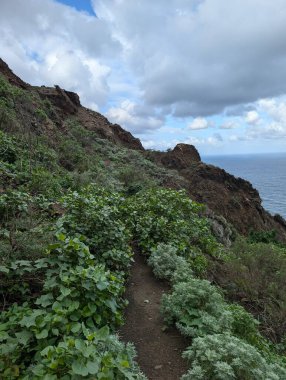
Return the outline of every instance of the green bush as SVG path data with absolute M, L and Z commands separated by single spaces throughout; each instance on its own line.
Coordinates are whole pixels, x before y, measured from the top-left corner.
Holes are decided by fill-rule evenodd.
M 271 354 L 271 346 L 269 342 L 260 334 L 259 329 L 259 322 L 249 313 L 240 305 L 234 304 L 229 304 L 225 306 L 227 310 L 231 312 L 232 316 L 231 331 L 232 334 L 244 340 L 248 343 L 260 350 L 260 351 L 266 355 Z
M 41 194 L 52 197 L 59 196 L 61 193 L 62 188 L 60 182 L 59 178 L 58 178 L 49 171 L 43 168 L 39 167 L 33 170 L 30 175 L 28 187 L 32 194 Z
M 191 362 L 191 369 L 180 380 L 229 380 L 233 379 L 242 380 L 282 380 L 286 378 L 286 370 L 278 364 L 272 363 L 268 363 L 256 348 L 229 334 L 217 334 L 213 335 L 208 335 L 194 339 L 192 346 L 184 352 L 183 356 Z
M 258 317 L 261 323 L 262 331 L 275 342 L 279 342 L 285 333 L 286 325 L 286 257 L 284 249 L 272 244 L 268 244 L 260 243 L 250 244 L 244 239 L 237 239 L 230 252 L 228 259 L 223 265 L 216 268 L 216 277 L 220 285 L 226 289 L 230 298 L 242 303 L 246 308 L 250 308 Z
M 98 189 L 94 186 L 90 186 L 80 192 L 71 192 L 64 198 L 64 202 L 67 212 L 58 224 L 62 229 L 66 233 L 70 236 L 77 234 L 83 235 L 92 252 L 98 260 L 105 263 L 111 267 L 124 270 L 130 266 L 131 250 L 129 244 L 131 237 L 129 232 L 123 220 L 121 207 L 124 199 L 119 194 L 104 190 Z
M 17 149 L 16 142 L 10 137 L 6 134 L 4 132 L 0 131 L 0 160 L 10 163 L 15 163 L 17 156 Z
M 206 268 L 207 262 L 202 252 L 210 254 L 214 254 L 218 248 L 218 244 L 210 231 L 207 220 L 203 218 L 199 215 L 204 207 L 192 201 L 183 191 L 179 191 L 157 188 L 138 193 L 132 197 L 128 198 L 126 204 L 126 217 L 135 238 L 138 242 L 139 247 L 147 254 L 160 243 L 171 244 L 176 246 L 179 255 L 183 255 L 190 261 L 194 262 L 198 272 L 203 272 Z
M 249 242 L 252 243 L 272 243 L 277 244 L 278 242 L 277 238 L 277 234 L 276 230 L 271 230 L 269 231 L 250 231 L 248 238 Z
M 211 333 L 219 333 L 227 330 L 231 330 L 232 320 L 232 314 L 225 306 L 225 302 L 222 296 L 215 287 L 211 285 L 208 281 L 194 278 L 190 278 L 187 282 L 179 282 L 174 285 L 170 294 L 164 294 L 161 303 L 161 308 L 165 322 L 169 325 L 175 323 L 176 327 L 185 335 L 191 337 L 200 336 Z
M 135 351 L 132 345 L 128 344 L 126 346 L 120 342 L 116 336 L 109 335 L 108 329 L 103 328 L 93 334 L 88 336 L 88 339 L 74 339 L 74 337 L 67 337 L 56 346 L 49 346 L 41 351 L 41 355 L 35 364 L 27 370 L 24 379 L 28 380 L 32 378 L 37 379 L 70 379 L 81 378 L 90 379 L 147 380 L 145 376 L 140 372 L 138 366 L 134 363 Z
M 162 279 L 172 280 L 175 274 L 180 270 L 180 277 L 185 278 L 182 273 L 182 271 L 185 271 L 188 277 L 192 275 L 192 271 L 189 264 L 187 262 L 183 257 L 178 256 L 177 249 L 176 247 L 169 244 L 159 244 L 156 248 L 152 249 L 150 257 L 148 259 L 148 263 L 153 269 L 154 274 L 157 278 Z
M 134 350 L 132 346 L 120 343 L 116 337 L 110 334 L 109 328 L 105 326 L 100 329 L 90 329 L 83 324 L 71 321 L 66 329 L 70 329 L 70 333 L 63 335 L 63 330 L 59 330 L 59 321 L 64 319 L 58 312 L 48 313 L 44 310 L 30 310 L 26 307 L 20 307 L 14 306 L 5 317 L 8 323 L 0 325 L 1 329 L 0 362 L 0 377 L 14 379 L 20 378 L 25 379 L 72 379 L 76 378 L 99 379 L 145 379 L 140 373 L 134 362 Z M 47 321 L 51 326 L 48 330 Z M 80 332 L 77 325 L 81 325 Z
M 71 378 L 76 375 L 86 375 L 104 372 L 111 378 L 120 378 L 129 373 L 130 378 L 138 378 L 133 373 L 131 357 L 127 355 L 125 349 L 121 344 L 119 352 L 111 350 L 107 352 L 102 347 L 102 353 L 95 352 L 95 348 L 100 350 L 100 344 L 96 341 L 100 336 L 99 328 L 103 328 L 105 332 L 104 339 L 110 342 L 109 331 L 115 331 L 116 327 L 122 323 L 122 309 L 125 305 L 122 295 L 124 290 L 122 278 L 107 270 L 103 264 L 98 264 L 86 245 L 78 239 L 70 239 L 59 233 L 59 241 L 51 246 L 47 257 L 35 261 L 35 263 L 21 262 L 11 268 L 1 268 L 2 273 L 9 274 L 11 269 L 17 270 L 18 277 L 22 273 L 46 269 L 45 277 L 41 294 L 34 302 L 26 303 L 21 306 L 14 305 L 0 315 L 0 375 L 12 378 L 19 376 L 33 373 L 40 378 L 44 374 L 53 374 L 61 376 L 62 370 L 70 370 Z M 102 363 L 97 362 L 98 367 L 87 364 L 95 357 L 102 355 Z M 79 352 L 76 342 L 80 345 L 83 352 Z M 71 345 L 64 345 L 68 339 Z M 92 346 L 94 339 L 97 344 Z M 62 376 L 68 375 L 64 372 Z

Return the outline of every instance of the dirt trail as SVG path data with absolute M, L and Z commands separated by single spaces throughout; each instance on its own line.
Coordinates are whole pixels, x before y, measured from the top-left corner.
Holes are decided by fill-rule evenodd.
M 160 314 L 160 300 L 163 292 L 168 291 L 168 286 L 155 278 L 150 267 L 146 264 L 146 260 L 142 255 L 136 254 L 126 292 L 126 297 L 129 301 L 129 305 L 126 309 L 125 316 L 126 323 L 121 329 L 119 333 L 123 341 L 128 342 L 133 342 L 136 348 L 138 355 L 137 360 L 141 369 L 150 380 L 179 380 L 182 374 L 186 372 L 188 367 L 186 362 L 181 358 L 181 354 L 188 345 L 187 341 L 174 329 L 162 330 L 164 325 L 163 320 Z

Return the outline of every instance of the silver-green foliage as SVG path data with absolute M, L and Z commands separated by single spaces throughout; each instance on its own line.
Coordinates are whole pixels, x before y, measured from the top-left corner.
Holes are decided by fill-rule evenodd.
M 186 374 L 182 376 L 181 380 L 273 380 L 281 380 L 286 379 L 286 369 L 278 364 L 268 363 L 256 348 L 229 334 L 216 334 L 212 335 L 207 335 L 194 339 L 193 344 L 182 355 L 192 363 L 191 369 Z
M 154 273 L 157 278 L 162 279 L 172 280 L 176 275 L 176 279 L 179 274 L 181 279 L 186 279 L 193 275 L 190 266 L 184 258 L 178 255 L 178 249 L 174 246 L 170 244 L 159 244 L 156 248 L 152 249 L 151 254 L 148 260 L 148 264 L 153 268 Z
M 161 308 L 165 321 L 169 324 L 175 323 L 177 327 L 184 335 L 192 337 L 200 336 L 211 333 L 217 333 L 222 332 L 226 329 L 231 329 L 232 317 L 232 313 L 226 309 L 223 297 L 219 292 L 216 287 L 212 286 L 208 281 L 190 277 L 189 281 L 176 283 L 173 287 L 171 294 L 164 294 L 162 298 Z

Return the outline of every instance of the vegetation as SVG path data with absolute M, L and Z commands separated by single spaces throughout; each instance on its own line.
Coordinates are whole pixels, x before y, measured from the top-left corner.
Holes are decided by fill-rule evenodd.
M 145 379 L 134 360 L 135 354 L 133 345 L 120 342 L 116 333 L 119 326 L 123 323 L 124 287 L 132 261 L 133 250 L 137 249 L 146 256 L 157 277 L 170 282 L 171 291 L 163 296 L 161 308 L 166 324 L 175 324 L 182 334 L 193 339 L 184 355 L 190 363 L 190 369 L 181 380 L 195 379 L 282 380 L 286 378 L 285 350 L 286 290 L 286 251 L 284 246 L 277 244 L 274 232 L 264 233 L 253 232 L 247 239 L 238 237 L 231 248 L 223 247 L 212 234 L 209 222 L 203 215 L 204 207 L 190 200 L 183 188 L 183 180 L 175 173 L 155 165 L 139 152 L 123 148 L 99 137 L 95 132 L 83 128 L 75 117 L 71 117 L 59 126 L 57 112 L 50 102 L 42 99 L 34 90 L 25 91 L 10 84 L 0 75 L 0 281 L 2 302 L 0 320 L 0 378 L 11 379 Z M 177 191 L 163 188 L 170 183 L 177 183 Z
M 227 292 L 229 298 L 241 303 L 259 318 L 263 333 L 277 343 L 283 341 L 286 325 L 286 286 L 285 282 L 286 270 L 286 249 L 277 245 L 264 243 L 249 243 L 243 238 L 238 238 L 228 253 L 228 258 L 224 263 L 216 264 L 213 269 L 217 281 Z
M 185 351 L 184 355 L 192 364 L 192 368 L 182 378 L 182 380 L 193 380 L 212 379 L 216 380 L 235 379 L 271 380 L 285 379 L 286 374 L 286 369 L 277 364 L 269 364 L 261 354 L 254 347 L 231 335 L 227 334 L 214 334 L 212 335 L 205 335 L 204 337 L 195 339 L 191 347 Z

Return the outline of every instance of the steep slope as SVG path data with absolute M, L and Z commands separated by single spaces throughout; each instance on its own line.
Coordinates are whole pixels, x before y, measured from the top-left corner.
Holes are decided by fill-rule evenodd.
M 177 170 L 188 182 L 188 190 L 193 199 L 197 201 L 205 204 L 218 215 L 222 215 L 225 219 L 235 226 L 238 231 L 243 234 L 247 234 L 251 230 L 269 230 L 276 229 L 281 239 L 285 240 L 285 222 L 282 217 L 277 215 L 274 217 L 263 208 L 261 199 L 257 190 L 253 187 L 251 183 L 241 178 L 237 178 L 231 175 L 224 170 L 214 166 L 203 163 L 195 147 L 184 144 L 178 144 L 172 151 L 166 152 L 152 152 L 150 155 L 155 162 L 159 163 L 168 168 Z
M 145 151 L 140 141 L 118 125 L 110 123 L 105 117 L 98 113 L 81 106 L 78 95 L 72 92 L 63 90 L 59 86 L 51 87 L 41 87 L 31 86 L 25 83 L 12 72 L 4 61 L 0 60 L 0 73 L 16 88 L 25 93 L 13 95 L 13 106 L 8 112 L 16 112 L 17 124 L 7 117 L 7 104 L 1 104 L 0 115 L 0 129 L 10 132 L 18 128 L 18 132 L 47 138 L 53 149 L 57 143 L 59 132 L 62 139 L 71 134 L 71 126 L 77 124 L 82 128 L 80 132 L 76 132 L 79 140 L 85 134 L 82 144 L 82 154 L 86 154 L 90 150 L 89 143 L 91 139 L 88 133 L 98 138 L 107 140 L 115 146 L 142 154 L 145 160 L 145 166 L 147 167 L 146 161 L 152 161 L 156 164 L 150 169 L 159 179 L 160 184 L 166 186 L 174 188 L 186 188 L 190 195 L 197 201 L 204 203 L 215 213 L 222 216 L 242 234 L 247 234 L 251 230 L 276 230 L 280 239 L 286 242 L 286 222 L 281 216 L 272 217 L 262 206 L 259 194 L 250 183 L 240 178 L 237 178 L 214 166 L 203 164 L 195 147 L 185 144 L 179 144 L 170 152 L 155 152 Z M 140 166 L 136 172 L 124 174 L 124 182 L 132 181 L 137 176 L 144 176 L 143 170 Z M 67 158 L 65 164 L 69 170 L 73 169 Z M 106 156 L 105 165 L 109 166 L 110 159 Z M 167 169 L 162 175 L 163 167 Z M 175 170 L 180 175 L 174 175 Z
M 66 127 L 65 123 L 69 117 L 74 116 L 86 129 L 91 130 L 97 133 L 99 137 L 108 139 L 114 143 L 133 149 L 140 150 L 144 149 L 139 139 L 133 137 L 131 133 L 124 130 L 119 125 L 110 123 L 105 117 L 98 113 L 81 106 L 79 96 L 72 92 L 61 89 L 59 86 L 51 87 L 40 86 L 40 87 L 28 85 L 13 73 L 5 62 L 0 57 L 0 73 L 13 85 L 25 90 L 37 101 L 37 95 L 48 106 L 52 105 L 50 111 L 47 115 L 50 120 L 40 120 L 43 128 L 42 132 L 48 133 L 48 130 L 52 128 L 50 121 L 54 122 L 55 126 L 64 131 Z M 23 121 L 32 126 L 37 126 L 38 121 L 33 112 L 35 110 L 25 107 L 29 102 L 23 102 L 23 98 L 19 103 L 16 98 L 16 109 L 21 115 Z M 38 109 L 39 104 L 34 103 L 35 109 Z

